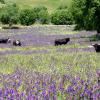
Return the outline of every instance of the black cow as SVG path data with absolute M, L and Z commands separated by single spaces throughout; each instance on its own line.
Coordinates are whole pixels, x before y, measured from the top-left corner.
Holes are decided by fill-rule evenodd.
M 22 45 L 20 41 L 18 40 L 14 40 L 13 43 L 14 46 L 21 46 Z
M 5 39 L 0 39 L 0 43 L 5 43 L 3 44 L 10 43 L 11 43 L 11 39 L 9 38 Z
M 65 38 L 63 39 L 56 39 L 55 42 L 55 46 L 66 44 L 70 41 L 70 38 Z
M 100 52 L 100 44 L 93 44 L 91 45 L 95 48 L 96 52 Z

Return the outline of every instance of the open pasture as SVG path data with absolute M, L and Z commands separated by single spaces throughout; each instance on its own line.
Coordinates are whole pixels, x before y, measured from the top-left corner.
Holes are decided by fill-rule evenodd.
M 97 34 L 96 33 L 95 31 L 73 31 L 72 27 L 70 28 L 66 26 L 32 26 L 30 27 L 18 29 L 14 29 L 10 30 L 11 29 L 3 30 L 1 28 L 0 32 L 1 38 L 3 37 L 7 37 L 11 38 L 11 40 L 17 39 L 21 41 L 22 42 L 22 46 L 20 47 L 16 47 L 11 44 L 13 43 L 7 44 L 0 44 L 0 99 L 25 100 L 78 100 L 91 100 L 92 97 L 93 99 L 94 100 L 99 100 L 100 96 L 99 92 L 100 88 L 100 71 L 99 73 L 100 67 L 100 53 L 96 53 L 94 48 L 87 47 L 93 43 L 99 43 L 100 41 L 96 42 L 92 42 L 87 38 L 86 37 L 93 35 Z M 59 46 L 54 46 L 54 40 L 58 38 L 64 38 L 69 36 L 71 40 L 68 44 Z

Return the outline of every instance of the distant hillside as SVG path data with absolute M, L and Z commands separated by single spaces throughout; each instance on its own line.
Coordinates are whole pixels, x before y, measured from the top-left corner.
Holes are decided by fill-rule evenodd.
M 39 6 L 43 5 L 41 6 L 46 6 L 50 12 L 54 10 L 61 5 L 68 5 L 69 6 L 70 5 L 72 0 L 5 0 L 6 3 L 16 3 L 22 8 L 27 8 L 32 7 Z

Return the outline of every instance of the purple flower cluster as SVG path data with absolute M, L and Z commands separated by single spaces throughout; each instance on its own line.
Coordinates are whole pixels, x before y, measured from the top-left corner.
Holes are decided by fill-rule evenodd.
M 33 72 L 26 70 L 27 71 L 19 70 L 19 69 L 13 73 L 9 75 L 0 74 L 0 100 L 59 100 L 57 99 L 66 100 L 100 100 L 100 74 L 98 71 L 97 74 L 97 82 L 95 83 L 89 80 L 84 80 L 79 77 L 74 77 L 76 78 L 71 77 L 68 75 L 64 75 L 60 76 L 54 75 L 42 74 L 38 72 Z

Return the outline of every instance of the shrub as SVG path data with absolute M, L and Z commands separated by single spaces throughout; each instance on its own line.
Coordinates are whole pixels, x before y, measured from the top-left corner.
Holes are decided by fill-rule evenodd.
M 20 13 L 20 23 L 23 25 L 28 25 L 26 26 L 31 25 L 35 22 L 36 16 L 36 15 L 33 11 L 32 9 L 25 9 L 24 11 L 23 9 Z
M 61 9 L 63 10 L 56 10 L 56 12 L 51 15 L 51 22 L 56 25 L 65 25 L 63 24 L 68 25 L 69 25 L 73 23 L 72 17 L 70 12 L 66 9 Z
M 49 15 L 49 14 L 46 7 L 42 6 L 38 7 L 35 7 L 33 11 L 36 13 L 36 21 L 40 22 L 41 24 L 45 24 L 49 23 L 49 18 L 50 20 Z
M 1 22 L 4 24 L 9 24 L 10 18 L 9 14 L 5 13 L 4 12 L 1 16 Z
M 41 21 L 39 22 L 42 24 L 48 24 L 49 22 L 49 15 L 47 10 L 45 11 L 46 10 L 42 10 L 38 13 L 39 17 L 38 15 L 39 18 L 37 19 Z
M 19 20 L 19 9 L 17 5 L 15 4 L 11 4 L 13 5 L 8 5 L 2 9 L 2 12 L 0 16 L 0 19 L 3 24 L 9 24 L 9 28 L 10 27 L 14 24 L 17 24 Z

